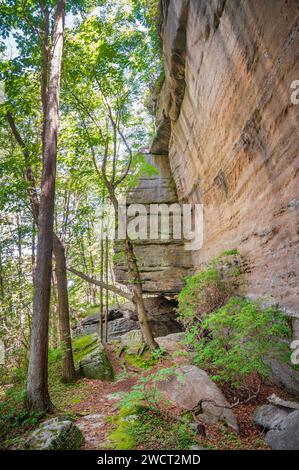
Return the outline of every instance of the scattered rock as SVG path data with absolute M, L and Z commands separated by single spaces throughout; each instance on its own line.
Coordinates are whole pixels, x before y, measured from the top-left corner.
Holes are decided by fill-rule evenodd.
M 194 422 L 195 423 L 190 423 L 190 427 L 191 431 L 195 432 L 196 433 L 201 436 L 205 437 L 206 435 L 206 430 L 204 425 L 203 424 Z
M 68 420 L 64 417 L 57 417 L 42 423 L 40 427 L 33 432 L 26 443 L 26 448 L 33 450 L 79 450 L 85 441 L 80 430 L 72 421 Z
M 291 401 L 287 401 L 282 399 L 276 395 L 274 394 L 273 394 L 267 398 L 270 403 L 279 407 L 286 408 L 289 410 L 299 410 L 299 403 L 297 402 Z
M 75 366 L 79 369 L 80 374 L 87 378 L 105 380 L 113 380 L 114 374 L 112 366 L 108 358 L 105 350 L 97 334 L 95 334 L 80 338 L 82 342 L 77 342 L 74 351 Z M 82 349 L 78 348 L 82 343 Z
M 253 416 L 253 420 L 256 425 L 263 431 L 270 430 L 281 430 L 285 428 L 285 420 L 289 413 L 286 409 L 279 408 L 273 405 L 262 405 L 256 409 Z
M 268 358 L 264 361 L 269 365 L 271 370 L 271 374 L 270 378 L 275 384 L 279 386 L 283 386 L 286 390 L 295 396 L 299 398 L 299 372 L 289 365 L 281 362 L 276 359 L 271 358 L 271 359 Z
M 190 365 L 177 368 L 174 373 L 156 384 L 158 388 L 166 398 L 170 400 L 179 406 L 187 410 L 196 410 L 202 421 L 214 422 L 221 421 L 225 421 L 234 431 L 238 432 L 238 426 L 236 418 L 223 394 L 213 381 L 209 377 L 206 372 L 195 366 Z
M 267 444 L 274 450 L 299 450 L 299 411 L 294 411 L 288 415 L 285 419 L 285 425 L 283 430 L 273 430 L 269 431 L 266 435 L 266 440 Z
M 180 333 L 176 333 L 170 334 L 166 336 L 156 338 L 156 340 L 160 347 L 164 349 L 168 353 L 172 353 L 181 350 L 185 350 L 185 348 L 183 344 L 183 342 L 185 338 L 185 333 L 183 332 L 178 332 Z

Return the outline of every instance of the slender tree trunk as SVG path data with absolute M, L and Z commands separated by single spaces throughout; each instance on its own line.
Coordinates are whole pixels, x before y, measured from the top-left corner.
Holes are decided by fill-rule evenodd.
M 109 342 L 108 341 L 108 321 L 109 301 L 109 292 L 107 289 L 105 292 L 105 343 Z M 109 243 L 108 236 L 106 236 L 105 242 L 105 281 L 107 285 L 109 281 L 108 269 L 109 257 Z
M 100 314 L 99 331 L 100 337 L 103 342 L 104 335 L 103 326 L 104 303 L 104 297 L 103 299 L 104 291 L 102 285 L 100 288 Z M 104 281 L 104 248 L 103 233 L 101 234 L 100 253 L 100 282 L 103 283 Z M 103 228 L 103 218 L 102 220 L 102 230 Z
M 157 349 L 159 346 L 155 340 L 150 326 L 148 321 L 147 314 L 144 303 L 142 288 L 142 283 L 140 275 L 132 241 L 127 237 L 124 244 L 124 249 L 128 266 L 128 274 L 129 282 L 132 286 L 133 294 L 133 302 L 136 308 L 139 322 L 144 342 L 151 350 Z M 106 184 L 110 195 L 110 198 L 115 210 L 115 227 L 118 228 L 118 202 L 115 194 L 115 190 L 106 180 Z
M 32 274 L 32 278 L 33 284 L 34 286 L 35 278 L 35 250 L 36 236 L 35 232 L 36 228 L 35 224 L 35 220 L 33 218 L 32 226 L 32 230 L 31 249 L 31 256 Z
M 37 247 L 36 271 L 33 310 L 31 342 L 27 389 L 27 405 L 30 411 L 44 412 L 52 408 L 48 390 L 48 353 L 49 319 L 50 296 L 52 264 L 53 234 L 55 187 L 58 128 L 59 124 L 59 97 L 65 13 L 66 0 L 58 0 L 56 6 L 52 43 L 53 44 L 49 70 L 48 94 L 43 143 L 43 170 L 38 225 L 39 229 Z
M 55 258 L 56 266 L 57 292 L 58 291 L 59 330 L 60 342 L 62 350 L 62 359 L 63 373 L 62 380 L 65 382 L 73 382 L 76 378 L 76 373 L 73 358 L 71 335 L 68 295 L 67 286 L 67 276 L 65 250 L 64 247 L 60 240 L 54 234 L 53 249 Z
M 1 240 L 0 243 L 0 299 L 2 303 L 4 300 L 4 276 L 3 272 L 2 257 L 2 249 Z
M 57 285 L 55 273 L 56 272 L 52 271 L 52 275 L 51 300 L 50 319 L 49 336 L 49 346 L 55 350 L 60 344 L 59 326 L 58 317 L 58 312 L 57 289 Z
M 131 240 L 127 239 L 125 243 L 125 250 L 128 266 L 128 275 L 132 286 L 133 294 L 133 302 L 135 303 L 136 307 L 141 330 L 142 332 L 144 342 L 153 350 L 159 347 L 153 336 L 151 328 L 149 324 L 145 307 L 144 302 L 142 290 L 142 283 L 140 275 L 138 268 L 137 261 L 134 252 L 133 245 Z

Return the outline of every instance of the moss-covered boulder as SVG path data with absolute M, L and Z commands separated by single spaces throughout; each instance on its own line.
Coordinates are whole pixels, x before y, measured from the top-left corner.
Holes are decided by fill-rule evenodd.
M 57 417 L 42 423 L 30 436 L 26 443 L 26 448 L 33 450 L 79 450 L 82 446 L 84 442 L 84 438 L 79 428 L 71 421 L 65 417 Z
M 105 380 L 113 380 L 114 376 L 114 372 L 105 350 L 97 334 L 93 334 L 75 338 L 73 344 L 75 365 L 81 375 L 87 378 Z

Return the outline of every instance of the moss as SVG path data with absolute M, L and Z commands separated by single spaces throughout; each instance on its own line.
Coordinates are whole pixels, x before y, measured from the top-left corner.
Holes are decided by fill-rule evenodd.
M 73 342 L 74 356 L 75 367 L 78 368 L 80 373 L 87 378 L 93 378 L 103 380 L 114 380 L 114 372 L 105 350 L 97 334 L 92 334 L 75 338 Z
M 131 408 L 121 409 L 116 421 L 114 430 L 109 434 L 109 439 L 114 449 L 121 450 L 131 450 L 141 445 L 143 449 L 187 449 L 191 446 L 198 443 L 195 437 L 195 433 L 191 430 L 190 425 L 191 418 L 185 415 L 180 422 L 169 415 L 165 415 L 157 409 L 142 406 L 137 409 Z M 124 413 L 126 416 L 122 417 Z
M 219 256 L 219 258 L 221 258 L 225 256 L 231 256 L 238 255 L 239 253 L 238 249 L 232 249 L 230 250 L 226 250 L 222 252 Z
M 242 267 L 238 266 L 232 271 L 231 275 L 232 273 L 232 276 L 237 277 L 241 275 L 242 271 L 241 272 L 241 268 Z
M 148 369 L 150 368 L 157 363 L 159 359 L 154 358 L 151 353 L 152 352 L 146 351 L 145 353 L 140 356 L 136 354 L 124 353 L 124 358 L 126 362 L 134 367 L 137 367 L 143 369 Z
M 96 347 L 98 342 L 98 338 L 97 335 L 93 334 L 92 335 L 88 335 L 74 338 L 73 343 L 73 347 L 74 359 L 75 363 L 77 363 L 81 360 L 88 354 L 95 350 Z
M 109 439 L 113 445 L 114 450 L 131 450 L 135 448 L 136 446 L 136 442 L 133 436 L 129 434 L 127 428 L 129 424 L 129 423 L 124 422 L 120 424 L 119 424 L 117 428 L 109 435 Z

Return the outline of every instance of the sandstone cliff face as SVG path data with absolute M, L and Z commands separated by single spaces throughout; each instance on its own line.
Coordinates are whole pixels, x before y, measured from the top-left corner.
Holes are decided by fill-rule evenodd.
M 269 0 L 161 0 L 161 30 L 166 78 L 159 98 L 157 117 L 157 133 L 150 152 L 168 155 L 172 173 L 180 201 L 204 204 L 204 243 L 202 249 L 192 253 L 194 267 L 198 267 L 224 250 L 238 247 L 246 262 L 246 272 L 243 279 L 244 293 L 253 297 L 270 296 L 292 315 L 299 317 L 298 287 L 299 283 L 298 221 L 299 201 L 299 161 L 298 148 L 299 106 L 291 103 L 291 83 L 299 78 L 299 42 L 298 38 L 299 18 L 299 2 L 295 0 L 283 1 Z

